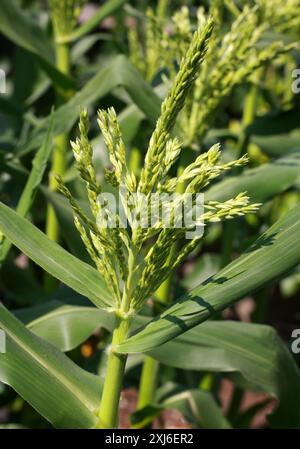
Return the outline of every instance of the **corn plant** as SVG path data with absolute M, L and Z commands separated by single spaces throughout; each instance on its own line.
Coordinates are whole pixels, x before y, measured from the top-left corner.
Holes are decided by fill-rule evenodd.
M 259 45 L 266 31 L 272 27 L 279 31 L 288 26 L 290 32 L 297 31 L 299 18 L 297 12 L 299 6 L 297 2 L 292 2 L 285 8 L 269 8 L 262 2 L 257 2 L 252 6 L 247 5 L 240 11 L 234 6 L 234 2 L 224 2 L 217 0 L 211 3 L 210 14 L 214 19 L 216 24 L 211 41 L 208 55 L 199 73 L 196 83 L 191 91 L 180 119 L 178 132 L 185 146 L 192 146 L 199 148 L 216 115 L 224 101 L 237 85 L 255 78 L 256 69 L 261 68 L 270 62 L 290 51 L 293 45 L 284 45 L 279 35 L 276 40 L 267 46 Z M 208 19 L 208 15 L 202 6 L 197 10 L 196 25 L 192 20 L 189 9 L 184 6 L 174 14 L 170 24 L 166 24 L 166 18 L 162 18 L 149 8 L 147 14 L 145 44 L 141 46 L 137 26 L 129 29 L 129 48 L 131 60 L 146 78 L 151 81 L 159 70 L 167 69 L 169 78 L 173 79 L 176 73 L 175 60 L 178 64 L 186 52 L 195 26 L 201 27 Z M 222 26 L 222 12 L 227 7 L 233 16 L 229 31 Z
M 169 22 L 171 2 L 163 0 L 146 12 L 145 41 L 141 41 L 137 28 L 112 30 L 103 38 L 102 33 L 88 34 L 101 20 L 116 12 L 116 24 L 120 24 L 131 7 L 121 8 L 126 2 L 118 0 L 105 3 L 83 25 L 77 22 L 86 1 L 49 1 L 49 22 L 45 28 L 11 1 L 3 0 L 0 31 L 36 62 L 42 82 L 22 104 L 22 117 L 14 116 L 13 140 L 0 142 L 2 168 L 0 214 L 0 285 L 4 295 L 0 310 L 0 336 L 5 335 L 5 352 L 0 348 L 0 379 L 36 410 L 40 426 L 47 426 L 41 417 L 57 428 L 119 428 L 119 408 L 125 381 L 141 387 L 136 411 L 131 418 L 132 428 L 148 427 L 163 410 L 178 409 L 195 428 L 247 427 L 256 410 L 239 411 L 241 389 L 252 388 L 278 400 L 267 422 L 273 427 L 300 427 L 300 374 L 294 358 L 273 327 L 265 324 L 258 296 L 264 306 L 270 283 L 285 292 L 291 284 L 297 295 L 300 257 L 299 158 L 292 121 L 286 128 L 287 117 L 298 111 L 297 100 L 280 87 L 289 67 L 294 67 L 299 23 L 298 0 L 288 1 L 286 5 L 256 0 L 244 6 L 244 2 L 213 0 L 209 8 L 200 7 L 193 19 L 186 5 L 173 14 Z M 213 128 L 223 107 L 240 87 L 245 89 L 240 121 L 230 120 L 226 131 Z M 257 302 L 253 323 L 224 320 L 222 313 L 250 294 Z M 220 406 L 216 383 L 227 372 L 236 387 L 227 414 Z M 217 248 L 219 267 L 195 280 L 185 271 L 205 262 L 210 247 Z M 131 63 L 125 55 L 111 55 L 111 35 L 128 35 Z M 85 72 L 88 51 L 101 40 L 101 58 Z M 55 104 L 44 119 L 39 118 L 40 102 L 47 102 L 51 93 Z M 270 99 L 260 83 L 267 72 L 276 94 Z M 15 102 L 9 96 L 0 107 L 14 112 Z M 286 131 L 278 142 L 288 149 L 284 155 L 278 146 L 276 128 Z M 137 362 L 139 379 L 132 382 L 131 369 Z M 16 33 L 9 25 L 12 14 L 15 18 Z M 268 111 L 276 103 L 279 110 L 269 116 Z M 233 253 L 234 238 L 241 241 Z M 174 295 L 172 284 L 183 291 Z M 266 37 L 275 31 L 271 45 Z M 252 148 L 260 154 L 254 162 Z M 51 183 L 42 183 L 47 172 Z M 182 220 L 182 210 L 191 220 Z

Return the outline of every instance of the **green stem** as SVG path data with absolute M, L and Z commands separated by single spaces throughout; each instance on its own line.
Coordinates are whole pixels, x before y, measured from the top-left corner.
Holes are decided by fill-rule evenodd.
M 67 165 L 67 153 L 69 142 L 69 137 L 67 133 L 56 137 L 55 142 L 55 148 L 54 148 L 49 176 L 49 188 L 52 192 L 57 190 L 57 184 L 54 176 L 57 175 L 63 177 L 65 173 Z M 56 68 L 67 75 L 70 75 L 70 50 L 68 44 L 56 44 Z M 59 239 L 59 227 L 56 215 L 52 205 L 48 204 L 47 208 L 46 223 L 46 235 L 52 240 L 57 242 Z M 49 275 L 46 275 L 45 280 L 45 287 L 47 291 L 51 291 L 56 285 L 57 281 Z M 63 104 L 67 98 L 67 94 L 57 88 L 56 92 L 57 100 L 57 105 Z
M 118 411 L 121 392 L 126 362 L 127 355 L 123 354 L 119 354 L 115 352 L 114 348 L 119 344 L 125 340 L 128 334 L 130 325 L 130 318 L 127 316 L 130 309 L 130 300 L 134 282 L 134 272 L 136 261 L 136 255 L 132 249 L 129 254 L 128 263 L 128 276 L 125 288 L 124 289 L 122 300 L 117 320 L 117 325 L 113 333 L 112 342 L 107 361 L 107 366 L 99 413 L 99 421 L 98 428 L 114 428 L 118 426 Z
M 157 376 L 159 365 L 158 361 L 150 357 L 145 357 L 143 367 L 140 385 L 139 395 L 137 407 L 139 409 L 141 409 L 147 405 L 152 402 L 155 394 L 157 383 Z
M 170 0 L 160 0 L 158 1 L 157 10 L 157 18 L 161 20 L 165 18 L 167 14 L 170 4 Z
M 65 173 L 66 167 L 66 160 L 65 156 L 67 147 L 68 138 L 64 135 L 58 135 L 55 140 L 55 146 L 52 159 L 51 167 L 51 171 L 49 174 L 49 188 L 52 192 L 57 190 L 57 183 L 55 179 L 55 175 L 61 176 Z M 59 237 L 59 231 L 57 219 L 53 207 L 49 204 L 48 206 L 46 222 L 46 233 L 49 238 L 54 241 L 58 241 Z
M 70 48 L 68 44 L 64 44 L 58 43 L 56 45 L 56 66 L 58 70 L 67 75 L 71 74 L 70 73 Z M 61 93 L 62 97 L 64 95 L 62 91 Z
M 121 392 L 127 355 L 119 354 L 114 351 L 114 347 L 126 339 L 129 328 L 129 319 L 118 319 L 118 323 L 113 333 L 112 344 L 108 357 L 106 375 L 102 395 L 100 407 L 98 428 L 106 429 L 115 428 L 118 426 L 118 411 Z
M 256 113 L 257 105 L 259 90 L 259 86 L 256 82 L 256 84 L 252 84 L 246 96 L 243 113 L 242 124 L 242 132 L 238 144 L 238 148 L 237 157 L 241 157 L 247 150 L 249 142 L 249 135 L 246 131 L 246 127 L 254 120 Z M 260 80 L 260 75 L 259 78 Z

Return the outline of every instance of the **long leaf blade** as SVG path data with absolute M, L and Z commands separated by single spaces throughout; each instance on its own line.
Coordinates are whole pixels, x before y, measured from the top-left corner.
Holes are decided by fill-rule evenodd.
M 25 254 L 45 270 L 58 279 L 79 293 L 89 298 L 97 307 L 108 307 L 113 305 L 112 298 L 107 288 L 103 279 L 97 271 L 89 265 L 81 261 L 73 256 L 56 243 L 52 241 L 32 224 L 28 221 L 21 217 L 11 209 L 2 203 L 0 203 L 0 230 L 7 238 Z
M 56 427 L 69 428 L 90 428 L 95 426 L 97 409 L 100 393 L 96 377 L 84 371 L 58 350 L 32 333 L 2 306 L 0 306 L 0 327 L 4 330 L 6 337 L 6 352 L 0 355 L 0 380 L 13 388 L 41 414 Z
M 269 419 L 273 426 L 284 425 L 288 427 L 299 426 L 300 422 L 300 411 L 297 405 L 300 400 L 300 380 L 298 370 L 293 358 L 276 332 L 271 326 L 227 321 L 209 321 L 190 330 L 171 341 L 152 350 L 150 355 L 166 365 L 185 370 L 197 370 L 207 372 L 221 372 L 232 373 L 239 376 L 251 389 L 263 391 L 277 398 L 278 406 Z M 65 305 L 58 303 L 53 305 L 52 309 L 43 312 L 42 308 L 26 309 L 19 317 L 24 320 L 24 312 L 28 328 L 33 332 L 56 346 L 63 351 L 72 349 L 85 341 L 100 325 L 110 331 L 115 327 L 111 317 L 105 312 L 88 307 Z M 135 328 L 145 321 L 145 317 L 139 317 L 133 324 Z
M 64 105 L 57 109 L 54 113 L 54 136 L 70 130 L 78 118 L 80 110 L 83 106 L 87 107 L 106 95 L 116 88 L 120 87 L 124 88 L 132 100 L 145 115 L 152 124 L 154 125 L 159 115 L 161 101 L 150 86 L 145 82 L 139 73 L 127 59 L 122 55 L 116 57 L 112 63 L 102 69 L 78 92 Z M 27 145 L 23 146 L 19 154 L 24 154 L 39 145 L 43 139 L 48 126 L 49 117 L 47 117 L 33 132 Z
M 229 372 L 240 377 L 249 384 L 249 388 L 265 392 L 278 399 L 278 405 L 275 411 L 269 418 L 270 423 L 276 427 L 300 427 L 300 410 L 298 406 L 300 399 L 300 380 L 298 368 L 287 348 L 274 329 L 270 326 L 227 321 L 223 322 L 217 321 L 208 321 L 173 340 L 161 346 L 150 352 L 152 356 L 167 365 L 186 370 L 197 370 L 213 372 Z
M 16 44 L 46 59 L 50 62 L 54 59 L 54 52 L 49 40 L 41 28 L 18 8 L 14 0 L 2 0 L 1 3 L 0 28 L 0 32 Z
M 54 49 L 45 32 L 26 14 L 19 8 L 14 0 L 1 0 L 0 31 L 4 35 L 15 44 L 27 50 L 36 55 L 41 65 L 45 70 L 47 76 L 51 78 L 54 83 L 65 89 L 70 89 L 74 88 L 74 82 L 64 74 L 56 69 L 54 62 Z
M 114 330 L 115 324 L 115 316 L 105 311 L 94 308 L 66 304 L 56 301 L 55 302 L 47 303 L 42 306 L 38 306 L 17 311 L 16 314 L 23 322 L 26 322 L 28 328 L 37 335 L 55 346 L 63 352 L 72 350 L 88 339 L 97 328 L 102 327 L 110 331 Z
M 133 336 L 119 346 L 119 351 L 127 353 L 148 351 L 157 347 L 183 333 L 206 320 L 217 312 L 223 310 L 249 293 L 259 289 L 281 276 L 300 262 L 300 203 L 282 219 L 273 226 L 264 234 L 240 257 L 211 278 L 185 296 Z

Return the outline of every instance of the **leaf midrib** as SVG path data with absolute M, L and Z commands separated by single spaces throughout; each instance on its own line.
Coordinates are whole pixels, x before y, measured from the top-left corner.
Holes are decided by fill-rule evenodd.
M 86 311 L 91 312 L 91 307 L 87 307 L 77 306 L 75 307 L 62 305 L 64 306 L 61 306 L 57 309 L 53 311 L 47 313 L 31 321 L 27 324 L 27 328 L 31 329 L 33 327 L 43 322 L 57 317 L 62 316 L 67 313 L 70 314 L 74 314 L 78 312 L 82 312 Z M 113 316 L 113 312 L 109 312 L 105 310 L 104 312 Z M 95 312 L 97 312 L 97 309 L 95 309 Z M 99 327 L 101 326 L 100 324 Z

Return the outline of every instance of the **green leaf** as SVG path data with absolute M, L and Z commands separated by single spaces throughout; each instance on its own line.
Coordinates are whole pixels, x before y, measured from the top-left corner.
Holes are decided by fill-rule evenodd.
M 166 409 L 177 409 L 186 417 L 188 421 L 201 428 L 208 429 L 229 429 L 232 427 L 223 414 L 221 409 L 210 392 L 194 389 L 192 390 L 184 391 L 167 399 L 163 404 Z
M 97 271 L 89 265 L 81 261 L 73 256 L 56 243 L 51 240 L 31 223 L 20 216 L 10 208 L 0 202 L 0 229 L 7 238 L 25 254 L 53 276 L 72 288 L 79 293 L 89 298 L 97 307 L 104 308 L 113 305 L 113 300 L 107 288 L 103 279 Z
M 251 388 L 268 393 L 278 399 L 278 407 L 270 418 L 271 424 L 276 427 L 295 427 L 300 425 L 300 410 L 298 406 L 300 399 L 300 378 L 297 366 L 288 350 L 274 329 L 268 326 L 236 322 L 208 321 L 150 352 L 151 356 L 168 365 L 187 370 L 199 370 L 203 371 L 235 373 L 242 377 Z
M 127 59 L 125 56 L 119 55 L 110 64 L 102 69 L 85 85 L 83 89 L 75 94 L 69 101 L 54 112 L 54 135 L 58 135 L 64 132 L 69 132 L 78 118 L 81 108 L 89 106 L 112 91 L 114 89 L 120 87 L 124 88 L 132 100 L 145 115 L 152 124 L 154 125 L 159 115 L 161 101 L 149 85 L 143 79 L 139 73 Z M 32 133 L 27 144 L 23 146 L 19 154 L 24 154 L 38 146 L 43 139 L 48 126 L 49 118 L 47 117 Z
M 163 344 L 208 319 L 216 313 L 226 308 L 246 295 L 260 289 L 269 283 L 273 282 L 300 262 L 300 203 L 258 239 L 243 255 L 198 287 L 191 291 L 170 307 L 166 311 L 143 328 L 138 333 L 119 345 L 119 351 L 126 353 L 149 351 Z
M 293 186 L 296 182 L 300 180 L 300 150 L 291 152 L 287 155 L 257 168 L 245 170 L 242 176 L 236 176 L 230 177 L 214 185 L 205 192 L 205 196 L 206 200 L 225 201 L 235 196 L 242 191 L 246 191 L 252 202 L 265 202 Z
M 63 351 L 68 351 L 73 349 L 82 343 L 99 327 L 103 327 L 111 332 L 115 326 L 115 317 L 111 314 L 99 309 L 89 307 L 85 307 L 73 305 L 66 305 L 58 301 L 54 301 L 40 306 L 29 308 L 15 312 L 22 321 L 27 323 L 27 327 L 38 336 L 44 339 Z
M 16 4 L 15 0 L 2 0 L 1 3 L 0 28 L 0 32 L 17 45 L 51 62 L 54 60 L 54 51 L 52 46 L 46 35 L 41 28 L 20 9 Z
M 71 58 L 72 62 L 76 65 L 81 66 L 82 62 L 82 58 L 97 42 L 102 41 L 109 41 L 113 39 L 111 35 L 104 32 L 100 33 L 96 32 L 97 33 L 87 35 L 74 44 L 71 49 Z
M 249 387 L 255 390 L 263 391 L 278 399 L 278 407 L 270 419 L 272 425 L 298 426 L 300 422 L 300 411 L 296 404 L 300 402 L 300 379 L 297 367 L 286 347 L 273 328 L 269 326 L 235 322 L 209 321 L 190 330 L 171 341 L 152 350 L 149 354 L 165 365 L 187 370 L 197 370 L 207 372 L 221 372 L 238 374 Z M 72 349 L 84 342 L 100 325 L 110 331 L 115 327 L 112 317 L 105 312 L 88 307 L 72 306 L 56 302 L 51 304 L 27 309 L 22 312 L 17 312 L 19 317 L 26 322 L 30 330 L 64 351 Z M 136 425 L 159 411 L 154 403 L 154 407 L 141 411 L 133 418 Z M 146 317 L 140 317 L 132 324 L 135 327 L 146 321 Z M 205 427 L 209 423 L 201 423 Z M 163 406 L 159 401 L 159 407 Z
M 196 287 L 210 277 L 216 273 L 221 267 L 221 263 L 220 256 L 214 253 L 205 253 L 197 260 L 192 268 L 191 272 L 190 272 L 181 280 L 180 284 L 186 289 L 190 290 Z
M 118 116 L 118 120 L 122 133 L 124 143 L 129 145 L 135 136 L 138 130 L 141 123 L 145 116 L 134 104 L 133 104 L 123 110 Z
M 172 395 L 162 402 L 157 404 L 150 404 L 136 411 L 131 417 L 131 421 L 135 429 L 143 428 L 152 423 L 155 418 L 163 411 L 169 409 L 173 410 L 175 409 L 181 412 L 187 420 L 190 423 L 197 427 L 209 429 L 228 429 L 232 427 L 224 416 L 221 409 L 210 392 L 194 389 L 192 390 L 184 390 L 179 393 Z
M 105 18 L 111 15 L 117 11 L 124 4 L 126 0 L 109 0 L 95 12 L 89 20 L 88 20 L 71 34 L 60 39 L 60 42 L 66 43 L 69 42 L 73 42 L 86 34 L 101 23 Z
M 100 398 L 100 394 L 98 382 L 95 376 L 84 371 L 54 347 L 33 334 L 1 305 L 0 308 L 0 327 L 4 330 L 6 337 L 6 353 L 0 355 L 0 380 L 14 389 L 42 415 L 56 427 L 67 428 L 91 428 L 95 426 L 96 418 L 96 412 Z
M 292 149 L 299 147 L 299 138 L 300 134 L 299 127 L 299 122 L 298 118 L 300 110 L 299 104 L 296 104 L 293 108 L 288 110 L 272 112 L 256 119 L 248 126 L 246 131 L 251 138 L 251 141 L 257 145 L 267 154 L 274 157 L 282 156 Z
M 42 29 L 26 14 L 17 6 L 15 0 L 1 0 L 0 31 L 4 35 L 15 44 L 31 52 L 37 56 L 47 75 L 57 84 L 63 88 L 74 88 L 74 82 L 62 73 L 57 70 L 54 64 L 54 50 L 50 41 Z
M 27 323 L 28 328 L 33 332 L 56 346 L 64 351 L 72 349 L 84 341 L 100 326 L 110 330 L 114 328 L 113 316 L 102 311 L 88 307 L 74 306 L 67 306 L 58 302 L 54 302 L 50 304 L 31 308 L 16 312 L 20 318 Z M 167 409 L 178 409 L 191 421 L 198 425 L 208 428 L 229 428 L 230 426 L 224 417 L 219 407 L 209 393 L 194 390 L 185 392 L 167 399 L 163 403 L 147 407 L 134 414 L 132 422 L 136 424 L 140 423 L 143 419 L 152 420 L 161 411 Z M 205 410 L 205 415 L 202 415 L 201 410 Z
M 1 267 L 0 274 L 0 289 L 5 292 L 6 302 L 7 306 L 12 300 L 14 304 L 18 304 L 18 307 L 29 305 L 38 304 L 46 300 L 47 294 L 35 276 L 35 274 L 32 269 L 25 269 L 17 266 L 13 257 L 7 259 Z
M 31 208 L 33 202 L 38 188 L 42 180 L 52 148 L 53 126 L 53 119 L 51 119 L 49 125 L 45 140 L 42 145 L 40 149 L 36 154 L 33 160 L 32 165 L 32 169 L 25 186 L 17 206 L 16 211 L 21 217 L 25 217 L 28 213 Z M 5 239 L 1 246 L 0 257 L 0 264 L 4 261 L 11 247 L 11 243 L 6 239 Z
M 264 152 L 268 155 L 272 157 L 279 157 L 285 154 L 294 149 L 299 149 L 300 133 L 298 129 L 287 134 L 282 134 L 266 136 L 252 136 L 251 141 L 255 144 Z
M 285 134 L 299 128 L 299 122 L 298 118 L 300 110 L 300 103 L 288 110 L 272 112 L 265 115 L 257 118 L 248 126 L 246 130 L 249 135 L 255 135 L 264 136 Z

